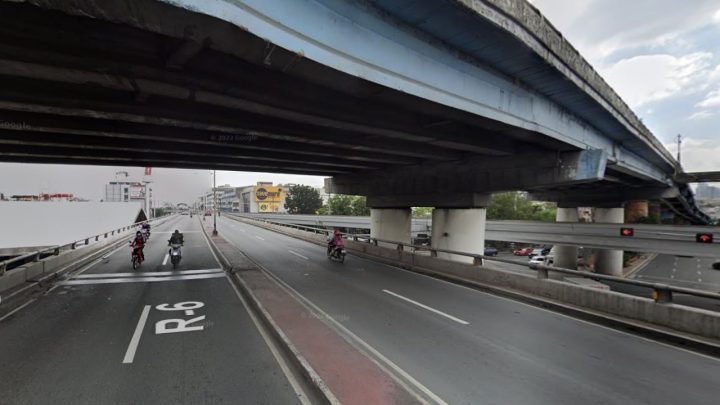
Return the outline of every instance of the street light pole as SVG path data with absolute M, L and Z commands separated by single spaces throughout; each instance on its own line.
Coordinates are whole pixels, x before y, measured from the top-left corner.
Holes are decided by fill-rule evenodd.
M 219 235 L 218 234 L 216 225 L 217 211 L 217 204 L 216 183 L 216 172 L 217 171 L 213 170 L 213 232 L 213 236 Z

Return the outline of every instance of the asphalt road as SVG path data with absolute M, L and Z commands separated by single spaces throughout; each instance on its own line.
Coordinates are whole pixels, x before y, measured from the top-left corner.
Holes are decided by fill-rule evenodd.
M 712 263 L 720 261 L 720 251 L 716 259 L 688 257 L 681 257 L 670 255 L 659 255 L 646 266 L 633 275 L 635 279 L 646 281 L 660 281 L 669 284 L 685 287 L 720 292 L 720 270 L 716 270 L 712 268 Z
M 145 250 L 146 260 L 134 273 L 130 264 L 130 246 L 124 246 L 93 265 L 80 270 L 55 286 L 49 293 L 0 323 L 0 401 L 3 405 L 16 404 L 204 404 L 229 403 L 276 404 L 300 403 L 296 392 L 273 354 L 211 252 L 196 217 L 181 216 L 155 228 Z M 179 228 L 185 235 L 182 262 L 175 273 L 166 257 L 169 232 Z
M 670 255 L 659 255 L 631 277 L 641 281 L 652 282 L 661 282 L 667 284 L 692 288 L 704 289 L 716 292 L 720 292 L 720 275 L 720 271 L 710 268 L 713 259 L 681 258 Z M 720 311 L 720 301 L 683 294 L 674 294 L 673 299 L 675 303 L 715 311 Z M 651 296 L 652 289 L 615 282 L 599 281 L 609 286 L 612 291 L 648 298 Z M 486 266 L 497 269 L 533 275 L 535 271 L 524 265 L 486 261 Z M 510 254 L 499 253 L 499 257 L 524 261 L 529 260 L 525 257 L 515 256 Z M 702 282 L 697 282 L 698 278 Z
M 717 404 L 720 391 L 720 361 L 673 347 L 482 292 L 387 266 L 350 255 L 343 264 L 328 261 L 322 247 L 233 220 L 220 217 L 217 227 L 222 235 L 334 319 L 390 360 L 398 367 L 447 403 L 498 404 L 655 404 L 660 403 Z

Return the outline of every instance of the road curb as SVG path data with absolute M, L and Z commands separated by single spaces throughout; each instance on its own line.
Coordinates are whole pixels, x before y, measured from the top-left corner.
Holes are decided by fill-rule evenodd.
M 223 268 L 229 273 L 231 282 L 237 287 L 275 341 L 278 347 L 282 349 L 286 357 L 291 361 L 294 368 L 299 371 L 306 383 L 313 391 L 315 399 L 319 399 L 322 403 L 336 405 L 340 403 L 324 381 L 287 337 L 264 308 L 246 283 L 235 273 L 240 270 L 235 269 L 208 234 L 202 222 L 201 227 L 206 238 L 211 248 L 220 261 Z

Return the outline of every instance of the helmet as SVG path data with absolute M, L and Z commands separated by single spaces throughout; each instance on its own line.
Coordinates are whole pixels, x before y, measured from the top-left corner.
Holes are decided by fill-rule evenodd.
M 335 235 L 339 235 L 342 233 L 337 229 L 335 229 L 334 233 Z
M 176 229 L 174 232 L 175 233 L 179 233 L 179 230 Z
M 139 232 L 138 230 L 136 233 L 136 236 L 140 236 L 141 234 L 140 230 Z

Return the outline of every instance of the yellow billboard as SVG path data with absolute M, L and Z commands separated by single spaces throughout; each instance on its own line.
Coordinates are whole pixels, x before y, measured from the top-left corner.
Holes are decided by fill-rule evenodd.
M 280 203 L 276 202 L 261 202 L 259 203 L 258 204 L 258 212 L 263 213 L 275 213 L 279 212 L 280 208 Z
M 259 203 L 278 203 L 282 201 L 283 197 L 283 187 L 275 186 L 260 185 L 254 187 L 254 192 L 255 200 Z

